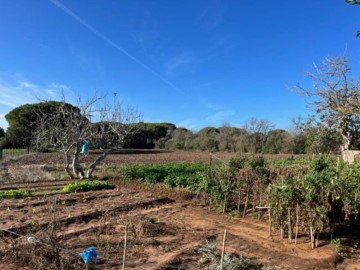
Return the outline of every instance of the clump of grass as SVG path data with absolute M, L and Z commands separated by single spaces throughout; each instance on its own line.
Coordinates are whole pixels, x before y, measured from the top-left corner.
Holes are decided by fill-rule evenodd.
M 63 191 L 66 192 L 79 192 L 96 190 L 109 189 L 113 189 L 114 187 L 114 185 L 106 181 L 96 180 L 83 180 L 70 184 L 68 184 L 63 187 Z
M 31 192 L 25 189 L 10 189 L 8 190 L 0 190 L 0 198 L 22 198 L 31 196 Z

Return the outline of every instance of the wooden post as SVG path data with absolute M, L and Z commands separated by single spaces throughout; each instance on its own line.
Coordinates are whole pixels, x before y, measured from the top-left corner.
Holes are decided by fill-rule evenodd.
M 268 227 L 269 232 L 269 236 L 271 236 L 271 209 L 270 198 L 271 186 L 271 182 L 268 187 L 267 200 L 269 202 L 268 215 L 268 221 L 269 225 L 268 223 L 269 229 Z
M 238 200 L 237 207 L 238 213 L 240 213 L 240 209 L 241 197 L 241 191 L 239 191 L 238 194 Z
M 291 216 L 291 208 L 288 208 L 288 237 L 290 244 L 292 240 L 292 231 Z
M 262 205 L 262 191 L 260 194 L 259 205 Z M 258 211 L 258 220 L 260 220 L 262 215 L 262 212 L 260 211 Z
M 127 224 L 125 227 L 125 231 L 124 244 L 123 259 L 122 270 L 125 270 L 126 255 L 127 249 Z
M 212 182 L 213 180 L 212 165 L 212 154 L 210 151 L 209 167 L 209 181 Z M 211 210 L 212 200 L 211 194 L 209 197 L 209 208 L 208 206 L 209 211 Z
M 4 160 L 3 159 L 3 150 L 4 149 L 0 148 L 0 161 Z
M 269 227 L 268 228 L 269 232 L 269 236 L 271 236 L 271 207 L 269 207 L 268 210 L 268 214 L 269 218 L 268 216 L 269 222 Z
M 222 245 L 221 255 L 220 266 L 220 270 L 223 270 L 223 265 L 224 259 L 225 249 L 226 233 L 226 228 L 224 232 L 224 237 Z
M 336 175 L 334 180 L 334 178 L 331 179 L 331 183 L 333 187 L 335 183 L 335 180 L 337 181 L 338 179 L 339 171 L 339 167 L 340 157 L 337 158 Z
M 296 217 L 295 232 L 295 246 L 297 243 L 298 232 L 299 216 L 300 216 L 299 211 L 299 205 L 297 202 L 296 209 Z
M 268 211 L 268 218 L 269 226 L 268 228 L 269 232 L 269 236 L 271 236 L 271 207 L 262 207 L 258 206 L 254 208 L 261 209 L 267 209 Z
M 284 234 L 283 221 L 280 221 L 280 234 L 282 240 L 284 238 Z
M 310 228 L 310 233 L 311 243 L 311 247 L 313 250 L 315 246 L 314 243 L 315 245 L 314 236 L 313 228 L 311 225 Z

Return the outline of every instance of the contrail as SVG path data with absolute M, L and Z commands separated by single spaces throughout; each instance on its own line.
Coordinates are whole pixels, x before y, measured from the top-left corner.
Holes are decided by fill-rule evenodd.
M 155 71 L 138 59 L 132 55 L 120 46 L 104 35 L 92 26 L 85 21 L 80 17 L 64 5 L 57 0 L 49 0 L 50 2 L 59 8 L 71 17 L 77 21 L 93 33 L 109 44 L 129 58 L 147 70 L 174 89 L 175 90 L 182 94 L 184 94 L 185 93 L 169 81 L 167 80 Z

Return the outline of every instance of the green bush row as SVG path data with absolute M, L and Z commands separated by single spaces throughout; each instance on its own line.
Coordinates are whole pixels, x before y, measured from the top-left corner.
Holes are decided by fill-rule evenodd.
M 82 180 L 77 182 L 69 184 L 68 184 L 63 187 L 63 191 L 66 192 L 79 192 L 95 190 L 109 189 L 113 189 L 114 187 L 115 186 L 106 181 L 96 180 Z

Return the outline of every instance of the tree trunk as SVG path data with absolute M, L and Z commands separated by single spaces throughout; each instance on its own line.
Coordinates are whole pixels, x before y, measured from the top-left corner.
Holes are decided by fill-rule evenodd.
M 73 168 L 73 174 L 81 179 L 85 178 L 84 177 L 84 173 L 82 168 L 79 162 L 80 146 L 78 145 L 77 144 L 73 158 L 72 166 Z
M 341 129 L 339 130 L 343 140 L 343 142 L 340 146 L 340 149 L 343 160 L 348 163 L 353 163 L 352 159 L 353 158 L 349 156 L 349 152 L 351 140 L 351 136 L 350 132 L 347 131 L 343 129 Z
M 248 183 L 247 189 L 245 203 L 243 211 L 243 217 L 245 217 L 248 205 L 249 199 L 250 186 Z
M 343 139 L 343 144 L 341 146 L 341 152 L 347 150 L 349 150 L 351 141 L 351 137 L 350 132 L 347 132 L 341 131 L 341 135 Z
M 64 150 L 64 168 L 68 175 L 71 179 L 75 179 L 75 177 L 73 173 L 72 173 L 70 168 L 69 165 L 69 157 L 68 152 L 69 154 L 69 148 L 68 150 Z
M 98 165 L 110 154 L 115 150 L 113 149 L 109 149 L 111 150 L 104 151 L 102 155 L 99 157 L 91 164 L 90 165 L 87 171 L 86 177 L 88 178 L 92 178 L 92 176 L 93 172 Z

